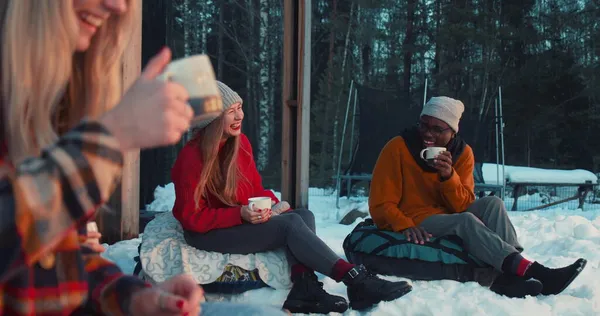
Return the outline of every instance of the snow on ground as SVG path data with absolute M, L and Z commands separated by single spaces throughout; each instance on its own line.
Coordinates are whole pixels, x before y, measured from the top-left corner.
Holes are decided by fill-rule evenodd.
M 414 288 L 411 293 L 395 301 L 382 303 L 369 311 L 361 313 L 349 310 L 345 315 L 511 315 L 600 315 L 600 205 L 587 205 L 585 211 L 577 210 L 565 203 L 559 208 L 530 212 L 511 212 L 510 216 L 514 223 L 521 242 L 525 248 L 524 254 L 527 258 L 537 260 L 546 265 L 557 267 L 570 264 L 580 257 L 588 259 L 588 266 L 562 295 L 543 297 L 531 297 L 524 299 L 511 299 L 500 296 L 474 283 L 463 284 L 452 281 L 426 281 L 411 282 Z M 342 243 L 345 237 L 359 221 L 349 226 L 336 224 L 349 210 L 358 209 L 367 211 L 366 198 L 340 199 L 340 209 L 335 208 L 335 197 L 324 195 L 321 189 L 312 189 L 309 204 L 316 217 L 318 234 L 339 256 L 344 257 Z M 120 242 L 108 247 L 105 256 L 115 261 L 126 273 L 132 273 L 134 266 L 133 257 L 137 255 L 137 249 L 140 239 L 134 239 Z M 281 306 L 288 292 L 269 289 L 259 289 L 232 297 L 233 301 Z M 148 211 L 170 211 L 174 201 L 174 193 L 173 184 L 158 188 L 155 193 L 156 200 L 146 207 Z M 322 276 L 326 290 L 333 294 L 346 296 L 345 286 Z M 400 279 L 393 277 L 385 277 L 389 279 Z

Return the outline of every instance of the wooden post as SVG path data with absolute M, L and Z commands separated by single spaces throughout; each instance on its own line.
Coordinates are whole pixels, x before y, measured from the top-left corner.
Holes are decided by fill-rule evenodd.
M 282 198 L 287 201 L 295 208 L 308 207 L 309 170 L 310 100 L 311 33 L 311 1 L 297 0 L 284 0 L 284 41 L 283 56 L 282 133 Z
M 300 0 L 298 16 L 298 56 L 299 62 L 298 63 L 299 107 L 297 121 L 298 126 L 297 131 L 298 136 L 297 145 L 297 172 L 297 180 L 296 201 L 297 207 L 304 208 L 308 208 L 309 172 L 310 150 L 309 146 L 310 142 L 310 98 L 311 76 L 311 20 L 312 16 L 311 1 Z
M 295 113 L 297 103 L 295 99 L 296 91 L 296 83 L 295 68 L 296 62 L 294 53 L 296 37 L 295 26 L 296 5 L 294 4 L 295 0 L 284 0 L 284 14 L 283 59 L 282 63 L 283 77 L 282 102 L 282 158 L 281 189 L 282 199 L 287 201 L 295 208 L 295 195 L 292 193 L 295 192 L 295 172 L 295 157 L 294 159 L 295 147 L 291 144 L 295 144 Z
M 129 239 L 139 237 L 139 194 L 140 162 L 140 154 L 139 149 L 126 153 L 121 186 L 121 216 L 120 221 L 121 233 L 120 235 L 121 239 Z M 141 6 L 136 10 L 138 13 L 136 30 L 125 52 L 123 60 L 123 79 L 122 84 L 125 91 L 132 85 L 139 76 L 141 72 L 141 57 L 142 27 L 141 23 L 142 19 L 142 1 L 138 1 L 138 6 Z
M 102 213 L 98 223 L 99 229 L 103 235 L 102 242 L 113 243 L 122 240 L 139 237 L 139 197 L 140 155 L 139 149 L 125 154 L 121 183 L 108 204 L 110 210 Z M 139 22 L 130 42 L 129 42 L 124 55 L 122 67 L 122 82 L 123 92 L 127 90 L 139 76 L 141 72 L 141 23 L 142 17 L 141 2 L 140 0 L 138 9 L 139 15 L 137 18 Z

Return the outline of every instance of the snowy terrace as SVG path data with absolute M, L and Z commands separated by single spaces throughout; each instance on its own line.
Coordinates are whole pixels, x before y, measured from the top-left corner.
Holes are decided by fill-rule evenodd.
M 543 210 L 528 212 L 510 212 L 521 242 L 525 248 L 524 256 L 552 267 L 568 265 L 580 257 L 588 259 L 588 265 L 579 278 L 561 295 L 544 297 L 529 297 L 525 299 L 511 299 L 497 295 L 475 283 L 460 283 L 452 281 L 426 281 L 411 282 L 415 288 L 410 294 L 395 301 L 380 304 L 370 311 L 363 313 L 350 310 L 344 315 L 562 315 L 600 315 L 600 204 L 586 204 L 585 211 L 576 208 L 578 203 L 574 201 Z M 343 256 L 342 242 L 359 220 L 351 225 L 340 225 L 339 220 L 352 209 L 367 211 L 366 197 L 360 197 L 340 200 L 340 209 L 335 208 L 335 196 L 330 196 L 326 190 L 311 188 L 310 207 L 315 214 L 318 234 L 338 255 Z M 529 181 L 534 178 L 539 182 L 564 183 L 586 179 L 597 181 L 596 176 L 586 171 L 561 172 L 508 166 L 506 175 L 513 181 Z M 105 256 L 115 261 L 128 273 L 132 273 L 140 239 L 132 239 L 109 246 Z M 281 306 L 287 294 L 284 290 L 260 289 L 232 297 L 233 301 Z M 172 184 L 156 188 L 155 199 L 146 209 L 152 212 L 169 212 L 174 202 L 174 189 Z M 322 278 L 326 289 L 332 293 L 345 296 L 345 287 L 327 278 Z M 495 166 L 484 166 L 486 179 L 494 181 L 496 170 Z M 536 194 L 524 197 L 532 203 L 541 203 L 543 198 Z M 510 198 L 505 202 L 510 205 Z

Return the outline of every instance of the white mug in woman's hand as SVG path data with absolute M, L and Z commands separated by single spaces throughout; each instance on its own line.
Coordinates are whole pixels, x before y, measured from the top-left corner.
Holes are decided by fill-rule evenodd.
M 183 86 L 187 91 L 189 95 L 188 103 L 194 111 L 194 117 L 192 120 L 192 125 L 196 122 L 198 122 L 219 116 L 223 111 L 222 101 L 215 77 L 212 65 L 208 56 L 201 54 L 183 58 L 173 61 L 167 66 L 162 74 L 158 78 L 164 81 L 170 81 L 175 82 Z
M 102 244 L 100 244 L 100 237 L 102 236 L 98 230 L 96 223 L 92 221 L 87 223 L 87 238 L 84 244 L 92 250 L 98 253 L 102 253 L 106 250 Z
M 187 103 L 189 95 L 185 87 L 175 82 L 167 82 L 156 80 L 171 60 L 171 51 L 165 48 L 148 63 L 141 75 L 123 96 L 119 104 L 109 111 L 105 113 L 98 119 L 119 142 L 121 150 L 141 149 L 174 144 L 179 141 L 182 135 L 189 129 L 191 121 L 194 116 L 193 110 Z
M 252 211 L 254 207 L 254 206 L 259 210 L 271 209 L 272 206 L 270 197 L 254 197 L 248 199 L 248 206 Z
M 88 232 L 98 232 L 98 228 L 96 222 L 90 221 L 92 222 L 88 222 L 86 227 Z M 90 238 L 89 237 L 88 242 L 92 242 L 99 243 L 99 239 L 94 238 L 92 239 Z

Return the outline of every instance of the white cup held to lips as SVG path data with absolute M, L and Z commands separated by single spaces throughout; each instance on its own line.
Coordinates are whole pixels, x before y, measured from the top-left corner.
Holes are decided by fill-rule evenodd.
M 217 84 L 212 65 L 208 56 L 200 54 L 172 61 L 165 69 L 159 79 L 165 81 L 173 81 L 183 86 L 187 91 L 189 95 L 188 103 L 192 108 L 194 112 L 194 117 L 191 122 L 192 128 L 196 122 L 214 118 L 220 115 L 223 110 L 222 99 Z
M 270 197 L 254 197 L 248 199 L 248 205 L 251 210 L 255 206 L 257 209 L 262 210 L 267 209 L 271 209 L 272 206 Z
M 430 147 L 423 149 L 420 153 L 420 158 L 429 162 L 433 161 L 439 154 L 447 150 L 443 147 Z
M 96 222 L 91 221 L 93 222 L 87 222 L 87 231 L 90 232 L 98 232 L 98 228 Z M 90 241 L 94 241 L 98 242 L 100 241 L 96 238 L 91 238 Z

